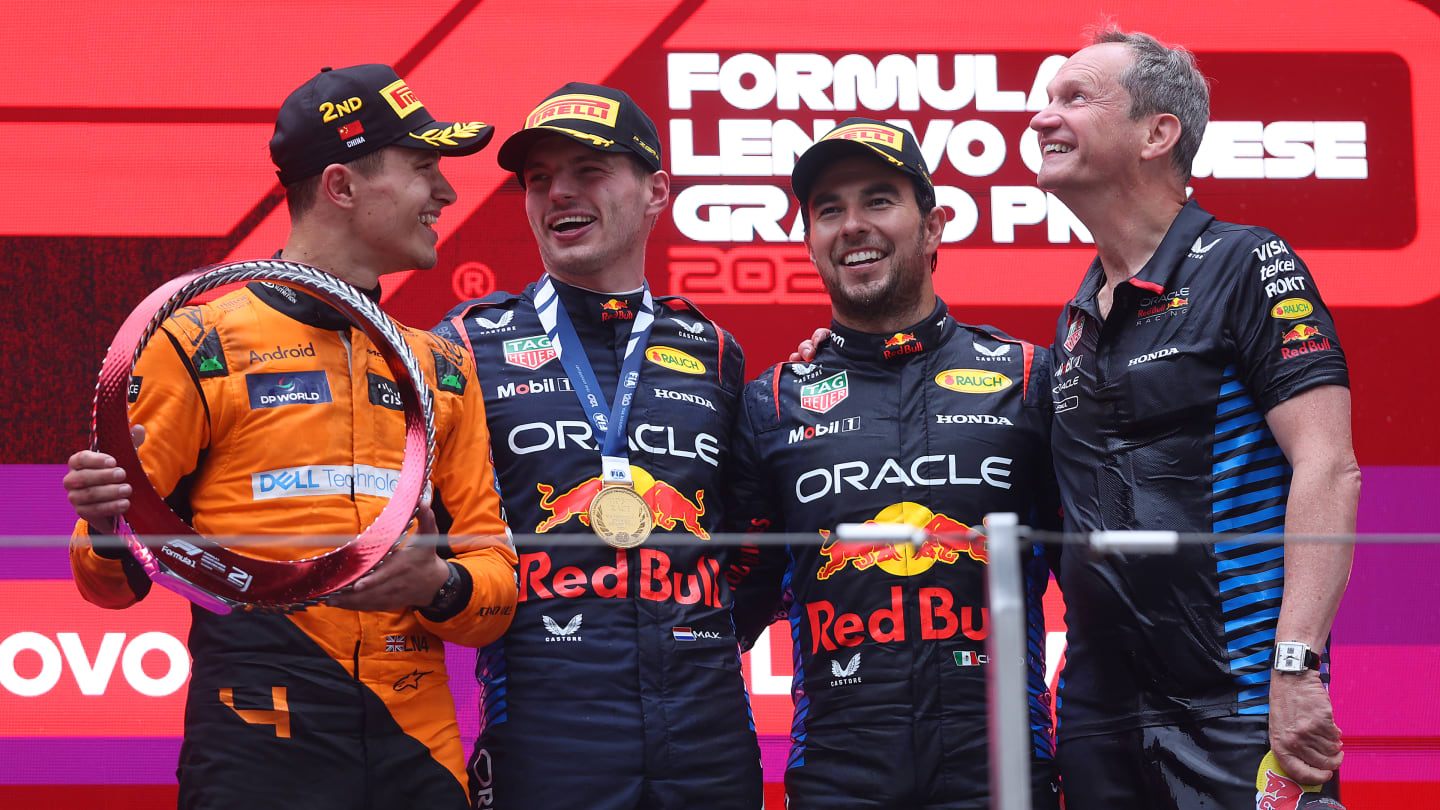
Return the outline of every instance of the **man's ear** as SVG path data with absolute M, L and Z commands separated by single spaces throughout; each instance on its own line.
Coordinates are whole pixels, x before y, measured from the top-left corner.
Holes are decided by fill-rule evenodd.
M 351 168 L 344 164 L 331 164 L 322 171 L 319 191 L 319 195 L 324 201 L 342 208 L 351 208 L 355 206 L 355 184 L 356 174 Z
M 924 226 L 924 253 L 928 255 L 938 251 L 946 222 L 946 214 L 944 208 L 937 204 L 925 217 Z
M 1145 140 L 1140 153 L 1143 160 L 1151 160 L 1167 156 L 1173 151 L 1181 134 L 1182 127 L 1177 117 L 1169 113 L 1158 113 L 1153 116 L 1145 134 Z

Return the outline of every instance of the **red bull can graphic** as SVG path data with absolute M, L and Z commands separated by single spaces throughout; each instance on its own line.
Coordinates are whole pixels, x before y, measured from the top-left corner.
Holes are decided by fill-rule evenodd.
M 710 535 L 700 522 L 706 511 L 703 501 L 704 490 L 697 490 L 693 499 L 687 497 L 669 483 L 655 478 L 641 468 L 631 465 L 630 470 L 637 492 L 650 507 L 656 528 L 672 531 L 678 526 L 701 539 L 708 540 Z M 536 526 L 535 533 L 543 534 L 573 519 L 579 519 L 583 525 L 589 526 L 588 507 L 602 487 L 602 481 L 598 477 L 587 480 L 556 496 L 554 487 L 543 483 L 535 484 L 541 496 L 540 506 L 551 514 Z
M 1287 775 L 1272 750 L 1266 754 L 1257 770 L 1256 785 L 1256 810 L 1295 810 L 1301 806 L 1301 802 L 1306 793 L 1316 793 L 1320 791 L 1320 786 L 1303 786 Z
M 877 566 L 891 575 L 909 576 L 921 573 L 937 563 L 952 565 L 965 558 L 984 564 L 989 564 L 984 536 L 962 523 L 913 502 L 904 502 L 887 507 L 867 523 L 906 523 L 924 528 L 929 536 L 917 547 L 908 542 L 894 544 L 878 543 L 851 543 L 836 541 L 826 542 L 819 551 L 823 561 L 816 573 L 817 580 L 826 580 L 849 566 L 862 571 Z M 828 539 L 830 532 L 821 530 L 821 535 Z

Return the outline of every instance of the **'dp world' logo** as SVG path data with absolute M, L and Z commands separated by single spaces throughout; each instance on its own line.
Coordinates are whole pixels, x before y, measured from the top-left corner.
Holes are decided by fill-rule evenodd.
M 400 79 L 381 89 L 380 94 L 401 119 L 424 107 L 404 80 Z
M 825 136 L 824 140 L 853 140 L 877 144 L 896 151 L 901 151 L 904 141 L 904 133 L 900 130 L 892 127 L 866 124 L 856 124 L 838 129 Z
M 619 109 L 619 102 L 599 96 L 583 94 L 571 94 L 551 99 L 532 110 L 525 122 L 525 128 L 535 127 L 555 119 L 581 119 L 595 122 L 614 129 Z

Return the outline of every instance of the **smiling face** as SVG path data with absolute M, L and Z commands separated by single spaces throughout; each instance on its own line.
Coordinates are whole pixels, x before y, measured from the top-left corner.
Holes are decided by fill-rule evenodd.
M 668 175 L 643 171 L 629 155 L 596 150 L 559 134 L 536 142 L 528 151 L 521 175 L 524 181 L 526 214 L 547 271 L 562 281 L 601 291 L 622 291 L 637 288 L 643 280 L 644 247 L 653 223 L 668 201 Z
M 1134 61 L 1129 48 L 1122 43 L 1104 43 L 1082 49 L 1064 63 L 1048 85 L 1049 104 L 1032 118 L 1029 126 L 1038 133 L 1042 152 L 1042 161 L 1037 180 L 1039 187 L 1056 192 L 1064 201 L 1066 194 L 1111 183 L 1124 182 L 1140 164 L 1139 152 L 1144 142 L 1146 121 L 1130 119 L 1131 96 L 1119 83 L 1120 74 Z
M 877 157 L 853 156 L 836 160 L 824 169 L 813 184 L 808 205 L 810 223 L 805 236 L 810 257 L 829 293 L 837 321 L 865 331 L 878 331 L 869 327 L 899 321 L 901 326 L 914 323 L 928 315 L 934 303 L 929 257 L 938 249 L 945 217 L 939 207 L 922 216 L 910 177 L 881 163 Z
M 355 208 L 351 237 L 365 253 L 364 264 L 374 269 L 377 276 L 392 272 L 433 267 L 437 261 L 436 245 L 439 237 L 433 227 L 443 208 L 455 202 L 456 192 L 440 172 L 438 152 L 400 147 L 386 147 L 380 169 L 370 174 L 354 173 L 352 179 L 355 192 Z

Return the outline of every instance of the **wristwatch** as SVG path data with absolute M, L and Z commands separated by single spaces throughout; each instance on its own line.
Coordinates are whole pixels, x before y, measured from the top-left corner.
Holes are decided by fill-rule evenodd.
M 1298 673 L 1310 670 L 1319 670 L 1321 662 L 1318 654 L 1311 650 L 1306 643 L 1295 641 L 1287 641 L 1275 643 L 1272 667 L 1276 672 Z
M 433 600 L 425 609 L 430 612 L 441 613 L 449 611 L 459 594 L 461 581 L 458 567 L 455 563 L 447 561 L 448 576 L 437 592 Z

